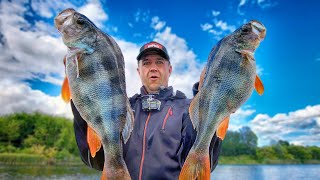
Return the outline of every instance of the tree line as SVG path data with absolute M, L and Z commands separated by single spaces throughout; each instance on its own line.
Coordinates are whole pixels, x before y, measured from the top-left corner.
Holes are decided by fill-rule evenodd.
M 314 146 L 303 146 L 291 144 L 288 141 L 280 140 L 268 146 L 258 147 L 258 138 L 254 132 L 248 127 L 244 127 L 237 131 L 228 131 L 225 139 L 223 142 L 221 156 L 236 156 L 247 155 L 261 163 L 283 162 L 292 163 L 320 163 L 320 147 Z
M 48 159 L 55 160 L 61 160 L 73 158 L 79 158 L 79 152 L 76 144 L 72 121 L 62 117 L 58 117 L 37 113 L 33 113 L 29 114 L 25 113 L 16 113 L 4 116 L 0 116 L 0 154 L 8 153 L 13 154 L 25 154 L 40 155 Z M 301 146 L 290 144 L 289 142 L 281 140 L 271 145 L 262 147 L 258 147 L 258 138 L 254 132 L 248 127 L 244 127 L 237 131 L 228 131 L 226 137 L 223 142 L 221 153 L 222 157 L 232 157 L 247 156 L 256 161 L 262 163 L 272 163 L 280 160 L 291 163 L 320 163 L 320 147 L 314 146 Z
M 78 147 L 77 149 L 75 138 L 72 121 L 62 117 L 56 117 L 39 113 L 34 113 L 30 114 L 24 113 L 17 113 L 0 117 L 0 153 L 21 154 L 29 154 L 42 156 L 47 159 L 52 161 L 57 160 L 61 160 L 73 158 L 78 156 Z

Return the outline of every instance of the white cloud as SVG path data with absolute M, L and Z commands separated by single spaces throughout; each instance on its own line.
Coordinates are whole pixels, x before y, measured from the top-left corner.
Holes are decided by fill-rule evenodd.
M 253 115 L 256 111 L 253 109 L 249 109 L 242 107 L 235 112 L 236 113 L 231 114 L 229 123 L 229 127 L 228 130 L 234 131 L 238 131 L 239 129 L 243 127 L 244 124 L 247 124 L 248 118 L 249 117 Z
M 206 31 L 211 34 L 212 34 L 215 39 L 218 40 L 222 39 L 224 36 L 235 31 L 236 27 L 232 25 L 229 25 L 228 23 L 221 20 L 219 20 L 216 18 L 214 18 L 213 21 L 214 25 L 213 25 L 209 23 L 205 23 L 203 26 L 202 24 L 200 25 L 202 30 L 205 31 Z
M 240 8 L 245 5 L 247 1 L 245 0 L 240 0 L 237 11 L 238 11 L 238 14 L 243 15 L 244 13 L 240 11 Z
M 41 80 L 57 84 L 61 84 L 64 73 L 64 69 L 62 61 L 63 56 L 67 49 L 63 45 L 60 39 L 55 38 L 42 31 L 48 25 L 42 22 L 37 22 L 33 30 L 27 31 L 31 26 L 28 22 L 23 19 L 23 14 L 27 11 L 23 5 L 18 3 L 1 2 L 1 8 L 4 11 L 0 11 L 0 30 L 4 37 L 5 38 L 4 47 L 0 49 L 0 77 L 9 77 L 16 80 L 36 78 L 41 78 Z
M 249 123 L 254 132 L 259 136 L 259 140 L 261 140 L 261 144 L 268 144 L 272 140 L 286 140 L 290 142 L 300 142 L 305 145 L 319 145 L 320 139 L 320 130 L 319 132 L 320 124 L 320 105 L 313 106 L 307 106 L 306 108 L 287 113 L 280 113 L 275 115 L 271 117 L 265 114 L 259 114 Z
M 146 11 L 138 10 L 134 15 L 135 22 L 138 22 L 143 21 L 141 22 L 146 22 L 148 21 L 150 17 L 149 16 L 150 12 L 148 11 Z
M 213 29 L 210 29 L 208 32 L 214 35 L 214 37 L 216 40 L 220 40 L 222 38 L 223 32 L 224 31 L 217 31 Z
M 245 14 L 245 11 L 241 11 L 241 10 L 243 7 L 252 5 L 256 5 L 262 9 L 273 7 L 277 5 L 277 2 L 275 2 L 272 0 L 240 0 L 240 2 L 239 2 L 237 10 L 238 14 L 243 15 Z
M 218 16 L 220 13 L 220 11 L 214 11 L 213 9 L 212 14 L 214 16 Z
M 26 112 L 28 113 L 37 111 L 40 112 L 52 115 L 63 116 L 69 118 L 73 118 L 71 111 L 70 103 L 66 104 L 60 96 L 55 97 L 49 96 L 40 91 L 31 89 L 29 86 L 20 82 L 16 82 L 9 80 L 2 80 L 0 83 L 0 98 L 1 96 L 0 103 L 1 107 L 0 115 L 8 114 L 12 113 L 21 112 Z
M 152 16 L 151 22 L 152 20 L 151 25 L 151 27 L 156 30 L 158 31 L 162 29 L 166 24 L 166 22 L 162 21 L 161 22 L 158 16 L 154 16 L 153 18 Z
M 240 0 L 239 5 L 237 6 L 242 6 L 246 4 L 247 0 Z
M 211 29 L 211 28 L 214 26 L 208 23 L 205 23 L 203 26 L 201 23 L 201 27 L 203 31 L 207 31 Z
M 46 18 L 50 18 L 56 15 L 56 12 L 60 11 L 63 9 L 70 8 L 74 8 L 74 6 L 72 4 L 65 0 L 53 1 L 34 0 L 33 0 L 30 1 L 31 5 L 31 6 L 34 12 L 35 13 L 40 16 Z
M 119 39 L 115 39 L 115 40 L 118 44 L 119 45 L 124 57 L 125 63 L 125 70 L 126 80 L 127 94 L 129 97 L 135 94 L 140 92 L 140 88 L 142 85 L 140 81 L 140 76 L 139 78 L 136 68 L 137 70 L 137 62 L 136 58 L 140 48 L 140 46 L 136 45 L 136 44 Z
M 262 76 L 263 74 L 263 70 L 264 70 L 261 66 L 257 65 L 256 69 L 257 75 Z
M 82 15 L 83 14 L 89 18 L 97 27 L 102 28 L 103 26 L 103 22 L 107 21 L 108 19 L 108 15 L 104 10 L 100 2 L 101 1 L 96 0 L 92 0 L 87 4 L 79 8 L 78 9 L 78 13 L 79 11 Z
M 221 20 L 214 19 L 214 22 L 216 27 L 222 29 L 220 30 L 224 31 L 232 32 L 236 29 L 235 26 L 231 25 L 228 25 L 227 22 L 225 22 Z
M 275 2 L 272 0 L 257 0 L 257 3 L 259 7 L 263 9 L 273 7 L 277 5 L 277 2 Z

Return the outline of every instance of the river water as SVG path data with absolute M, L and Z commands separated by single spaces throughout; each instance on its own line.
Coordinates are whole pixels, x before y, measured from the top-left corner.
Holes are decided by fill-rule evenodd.
M 306 179 L 309 180 L 320 180 L 320 165 L 218 165 L 214 172 L 211 175 L 211 179 L 218 180 L 302 180 Z M 44 180 L 50 179 L 61 180 L 99 180 L 101 172 L 90 169 L 85 166 L 6 166 L 0 165 L 0 179 L 3 180 L 19 179 Z

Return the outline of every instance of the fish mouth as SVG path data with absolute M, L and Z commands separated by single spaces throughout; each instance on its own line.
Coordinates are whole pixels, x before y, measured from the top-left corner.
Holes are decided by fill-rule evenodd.
M 70 8 L 66 9 L 61 12 L 55 17 L 54 22 L 55 26 L 61 34 L 63 31 L 63 27 L 71 23 L 72 23 L 72 17 L 71 19 L 72 15 L 77 11 L 73 10 L 75 9 Z
M 262 40 L 265 38 L 266 34 L 266 29 L 264 25 L 260 22 L 256 20 L 252 20 L 251 22 L 250 20 L 250 24 L 254 33 L 257 35 L 258 35 L 259 39 Z

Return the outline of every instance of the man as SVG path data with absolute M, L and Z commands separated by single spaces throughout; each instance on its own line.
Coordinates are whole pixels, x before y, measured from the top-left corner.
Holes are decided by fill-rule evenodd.
M 191 100 L 186 98 L 185 94 L 179 91 L 174 92 L 172 87 L 168 85 L 169 78 L 172 72 L 172 67 L 170 63 L 170 58 L 165 47 L 159 43 L 155 42 L 149 42 L 141 47 L 139 55 L 137 56 L 138 64 L 137 71 L 143 85 L 139 93 L 130 98 L 130 102 L 135 116 L 134 127 L 129 140 L 123 147 L 123 156 L 132 179 L 144 179 L 148 180 L 163 179 L 178 179 L 179 174 L 190 149 L 195 141 L 196 133 L 191 122 L 188 111 Z M 102 148 L 98 153 L 95 158 L 91 158 L 88 148 L 86 137 L 87 124 L 80 116 L 72 103 L 72 108 L 74 115 L 74 124 L 76 139 L 81 155 L 83 161 L 89 166 L 99 170 L 103 170 L 104 156 Z M 211 172 L 215 168 L 218 162 L 218 158 L 221 148 L 221 139 L 214 135 L 210 147 Z M 198 82 L 193 87 L 195 96 L 197 90 Z

